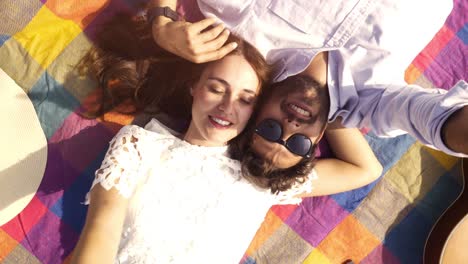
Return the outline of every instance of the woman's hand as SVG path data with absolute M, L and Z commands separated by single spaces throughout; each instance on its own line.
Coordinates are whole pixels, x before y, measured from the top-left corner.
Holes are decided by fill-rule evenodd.
M 183 21 L 173 21 L 165 17 L 158 17 L 153 21 L 152 28 L 153 38 L 158 45 L 166 50 L 187 60 L 197 63 L 202 63 L 217 60 L 222 58 L 237 47 L 237 43 L 233 42 L 225 45 L 230 32 L 221 24 L 207 30 L 206 29 L 211 26 L 217 21 L 213 18 L 208 18 L 195 23 Z

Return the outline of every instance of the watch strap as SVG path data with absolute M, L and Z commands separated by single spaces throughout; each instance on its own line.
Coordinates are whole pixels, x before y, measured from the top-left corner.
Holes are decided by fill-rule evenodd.
M 156 7 L 150 8 L 147 12 L 147 21 L 151 24 L 153 24 L 154 19 L 159 16 L 164 16 L 174 21 L 178 21 L 180 19 L 180 15 L 177 12 L 166 6 L 164 7 Z

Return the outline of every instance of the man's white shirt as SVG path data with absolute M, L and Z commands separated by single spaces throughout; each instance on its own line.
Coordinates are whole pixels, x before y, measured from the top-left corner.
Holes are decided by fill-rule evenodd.
M 329 115 L 330 122 L 338 116 L 343 116 L 344 125 L 350 127 L 369 127 L 378 135 L 384 137 L 393 137 L 407 132 L 426 145 L 437 148 L 447 153 L 458 156 L 467 156 L 452 151 L 443 144 L 440 133 L 443 123 L 455 111 L 468 104 L 468 84 L 462 80 L 448 91 L 440 89 L 425 89 L 415 85 L 408 85 L 404 79 L 404 72 L 414 58 L 430 41 L 442 27 L 452 8 L 452 1 L 425 0 L 349 0 L 345 1 L 309 0 L 274 1 L 268 0 L 198 0 L 199 7 L 205 16 L 218 18 L 234 33 L 254 45 L 266 58 L 269 63 L 275 63 L 276 70 L 275 81 L 279 81 L 302 72 L 318 52 L 329 51 L 328 82 L 331 103 Z

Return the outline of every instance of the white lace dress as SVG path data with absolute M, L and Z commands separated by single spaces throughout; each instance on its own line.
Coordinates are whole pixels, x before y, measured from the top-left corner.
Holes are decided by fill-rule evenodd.
M 279 195 L 273 195 L 268 191 L 255 187 L 241 176 L 239 162 L 226 157 L 227 147 L 204 147 L 193 145 L 173 135 L 171 131 L 153 118 L 144 129 L 133 125 L 123 127 L 110 143 L 110 147 L 92 185 L 100 184 L 106 189 L 116 188 L 121 195 L 130 199 L 118 253 L 115 263 L 238 263 L 242 257 L 272 204 L 297 203 L 302 199 L 294 198 L 295 194 L 312 190 L 312 180 L 317 177 L 314 171 L 305 183 Z M 87 196 L 86 203 L 92 202 Z

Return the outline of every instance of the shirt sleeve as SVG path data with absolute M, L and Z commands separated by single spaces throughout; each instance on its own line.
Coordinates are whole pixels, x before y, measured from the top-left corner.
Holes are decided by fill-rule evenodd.
M 100 168 L 95 173 L 95 177 L 91 189 L 99 183 L 104 189 L 108 190 L 115 188 L 123 197 L 128 198 L 131 196 L 140 179 L 140 175 L 139 171 L 142 159 L 139 147 L 141 143 L 142 128 L 133 125 L 123 127 L 111 141 L 109 148 L 102 163 Z M 89 204 L 90 200 L 90 196 L 88 192 L 85 200 L 85 204 Z
M 277 204 L 298 204 L 302 202 L 301 196 L 305 194 L 311 194 L 313 190 L 313 181 L 319 178 L 315 169 L 312 169 L 311 173 L 305 178 L 304 182 L 297 182 L 289 189 L 285 191 L 281 192 L 276 195 L 276 200 Z
M 408 85 L 404 79 L 405 71 L 417 54 L 422 51 L 443 25 L 452 7 L 452 3 L 448 1 L 439 1 L 428 4 L 419 1 L 399 1 L 397 5 L 392 1 L 382 1 L 372 14 L 368 16 L 365 22 L 348 41 L 342 49 L 331 51 L 329 55 L 329 89 L 331 101 L 330 114 L 329 119 L 333 120 L 338 116 L 342 116 L 344 125 L 350 127 L 369 127 L 376 135 L 384 137 L 391 137 L 408 133 L 427 146 L 439 149 L 449 154 L 457 156 L 467 156 L 460 153 L 456 153 L 447 148 L 441 139 L 441 129 L 448 117 L 456 111 L 468 104 L 468 90 L 466 82 L 461 81 L 449 90 L 423 88 L 417 85 Z M 417 4 L 422 4 L 424 12 L 419 12 L 415 20 L 414 8 Z

